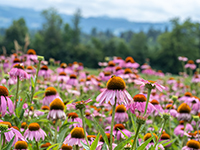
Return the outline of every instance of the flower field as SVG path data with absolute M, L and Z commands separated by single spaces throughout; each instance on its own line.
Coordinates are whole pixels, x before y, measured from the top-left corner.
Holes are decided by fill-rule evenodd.
M 26 54 L 18 52 L 9 56 L 0 56 L 1 61 L 0 110 L 0 131 L 1 135 L 0 142 L 0 150 L 137 150 L 196 150 L 200 150 L 199 134 L 200 98 L 199 86 L 200 78 L 198 64 L 200 64 L 200 60 L 193 61 L 181 56 L 177 58 L 182 64 L 183 68 L 179 75 L 173 75 L 169 73 L 164 74 L 161 70 L 156 71 L 148 64 L 138 64 L 132 57 L 128 57 L 124 60 L 119 57 L 114 57 L 110 60 L 106 62 L 99 62 L 99 70 L 85 69 L 81 62 L 73 62 L 68 64 L 51 59 L 48 63 L 42 56 L 37 56 L 33 49 L 29 49 Z

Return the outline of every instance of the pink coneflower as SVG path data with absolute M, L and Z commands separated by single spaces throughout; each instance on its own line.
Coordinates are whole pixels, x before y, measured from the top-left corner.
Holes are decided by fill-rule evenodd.
M 67 144 L 63 144 L 60 150 L 73 150 L 73 147 Z
M 90 145 L 92 144 L 96 137 L 96 135 L 87 135 L 87 138 Z
M 57 77 L 58 82 L 65 83 L 66 83 L 69 78 L 65 72 L 60 72 L 58 78 Z
M 108 63 L 106 62 L 98 62 L 98 65 L 102 67 L 104 67 L 108 65 Z
M 15 143 L 14 150 L 28 150 L 28 145 L 26 141 L 18 141 Z
M 122 124 L 116 124 L 114 127 L 114 129 L 113 134 L 117 137 L 117 141 L 118 140 L 126 138 L 124 136 L 120 131 L 120 130 L 126 135 L 129 137 L 131 137 L 131 132 L 124 128 L 126 127 Z
M 104 71 L 108 71 L 113 72 L 115 71 L 115 63 L 113 61 L 109 61 L 108 64 L 108 65 L 105 69 L 104 67 Z
M 48 87 L 47 89 L 46 87 L 45 93 L 45 97 L 43 99 L 43 106 L 49 106 L 52 101 L 57 98 L 61 99 L 62 100 L 58 94 L 56 89 L 53 87 Z
M 159 140 L 159 142 L 162 141 L 166 141 L 162 144 L 169 142 L 170 140 L 170 136 L 171 135 L 167 134 L 164 130 Z M 171 143 L 165 146 L 166 147 L 170 147 L 171 145 Z
M 177 118 L 180 122 L 180 120 L 186 121 L 190 121 L 191 117 L 191 113 L 190 115 L 191 110 L 190 106 L 188 104 L 184 103 L 183 103 L 178 107 L 177 111 L 178 113 L 177 114 Z
M 104 140 L 101 134 L 100 137 L 98 144 L 96 148 L 96 150 L 102 150 L 102 148 L 104 144 Z M 110 133 L 106 133 L 107 139 L 108 137 L 108 141 L 110 144 Z M 112 150 L 114 150 L 114 149 L 117 145 L 113 143 L 112 144 Z M 107 145 L 106 144 L 106 149 L 109 149 Z M 113 142 L 114 140 L 114 136 L 112 140 Z
M 65 120 L 66 118 L 66 116 L 64 110 L 64 103 L 58 98 L 54 99 L 50 104 L 50 110 L 48 114 L 47 119 L 57 120 L 60 119 Z
M 117 64 L 118 64 L 121 68 L 124 63 L 124 60 L 120 57 L 115 57 L 113 60 L 113 62 Z
M 144 86 L 148 88 L 150 86 L 153 88 L 157 88 L 158 90 L 162 92 L 164 89 L 165 91 L 165 87 L 154 81 L 148 80 L 150 81 L 146 80 L 145 80 L 141 78 L 136 80 L 135 81 L 136 84 L 141 84 L 140 88 L 141 87 L 145 87 Z
M 164 77 L 166 75 L 160 70 L 159 70 L 154 74 L 160 77 Z
M 79 117 L 77 113 L 73 112 L 67 114 L 68 118 L 69 123 L 70 122 L 75 122 L 71 125 L 70 126 L 69 128 L 73 127 L 71 126 L 76 127 L 82 127 L 82 119 L 80 118 Z
M 51 75 L 53 71 L 49 69 L 47 65 L 43 65 L 40 69 L 38 75 L 39 76 L 41 76 L 45 78 L 50 78 Z
M 68 85 L 77 86 L 78 84 L 77 76 L 75 74 L 71 74 L 69 80 L 67 82 Z
M 9 108 L 9 112 L 10 116 L 12 114 L 14 114 L 14 106 L 12 100 L 8 97 L 9 93 L 7 88 L 3 86 L 0 86 L 0 105 L 1 103 L 0 107 L 0 111 L 3 118 L 7 112 L 7 107 Z
M 200 150 L 200 145 L 199 141 L 197 141 L 192 139 L 190 140 L 185 144 L 187 145 L 183 147 L 182 150 Z
M 130 95 L 125 89 L 126 85 L 124 81 L 121 77 L 113 76 L 112 76 L 107 83 L 107 89 L 102 92 L 102 93 L 97 96 L 96 100 L 99 101 L 100 104 L 103 104 L 104 102 L 109 103 L 110 100 L 111 105 L 113 105 L 115 104 L 115 100 L 116 98 L 116 103 L 119 104 L 130 104 L 131 100 L 132 102 L 132 97 Z
M 123 66 L 126 68 L 135 68 L 135 69 L 139 67 L 139 64 L 135 62 L 133 58 L 129 56 L 129 58 L 128 56 L 125 60 L 125 62 Z
M 14 136 L 15 136 L 14 140 L 13 145 L 19 140 L 25 141 L 24 137 L 22 135 L 18 130 L 13 127 L 12 126 L 10 122 L 0 122 L 0 124 L 3 124 L 8 126 L 8 132 L 4 132 L 3 134 L 5 135 L 5 140 L 8 142 L 10 142 Z
M 171 77 L 167 80 L 167 84 L 171 85 L 176 83 L 176 80 L 172 77 Z
M 151 75 L 155 75 L 156 72 L 150 67 L 149 68 L 142 70 L 142 74 Z
M 200 76 L 196 74 L 195 74 L 192 79 L 192 83 L 199 83 L 200 81 Z
M 115 69 L 114 75 L 119 76 L 117 75 L 122 75 L 124 72 L 125 71 L 121 68 L 123 67 L 117 66 Z
M 13 67 L 8 74 L 9 74 L 11 78 L 17 79 L 19 77 L 20 80 L 27 79 L 28 78 L 28 74 L 24 71 L 24 67 L 20 64 L 17 64 L 13 66 Z
M 36 142 L 37 140 L 37 142 L 40 141 L 41 137 L 43 141 L 44 140 L 46 135 L 46 133 L 41 129 L 39 124 L 37 123 L 31 123 L 30 125 L 29 123 L 28 129 L 25 131 L 24 136 L 26 138 L 27 138 L 32 141 L 34 138 Z
M 153 145 L 155 144 L 153 140 L 151 140 L 148 144 L 145 149 L 147 150 L 150 149 L 151 146 L 155 146 Z M 144 142 L 153 136 L 152 135 L 151 133 L 150 133 L 148 133 L 144 135 Z M 159 144 L 155 149 L 155 150 L 162 149 L 160 150 L 165 150 L 163 146 L 161 145 L 163 144 Z M 158 140 L 158 136 L 154 133 L 152 134 L 154 135 L 156 142 Z
M 38 58 L 35 51 L 36 50 L 30 49 L 27 51 L 27 55 L 26 55 L 28 60 L 35 61 L 37 61 L 37 57 Z
M 118 123 L 127 122 L 128 120 L 128 114 L 126 112 L 126 107 L 122 104 L 117 106 L 116 105 L 115 114 L 115 121 Z
M 164 113 L 170 113 L 171 116 L 176 117 L 177 116 L 177 112 L 172 104 L 167 104 L 166 106 L 166 110 L 165 108 Z
M 146 63 L 144 63 L 141 67 L 141 69 L 147 69 L 151 67 Z
M 188 59 L 188 58 L 183 56 L 179 56 L 178 59 L 180 61 L 184 61 L 185 63 Z
M 188 92 L 185 92 L 184 96 L 183 96 L 177 100 L 181 101 L 186 102 L 190 100 L 192 97 L 192 93 Z
M 179 134 L 181 138 L 184 134 L 185 136 L 185 133 L 186 132 L 191 131 L 189 132 L 193 131 L 193 128 L 191 124 L 187 123 L 186 124 L 185 129 L 184 128 L 184 121 L 180 121 L 178 126 L 174 129 L 174 134 L 178 136 Z M 184 133 L 184 129 L 185 131 Z
M 71 145 L 69 146 L 79 145 L 77 146 L 82 147 L 81 141 L 84 143 L 86 143 L 85 139 L 83 138 L 85 138 L 84 129 L 81 127 L 76 127 L 72 129 L 70 133 L 65 139 L 63 143 L 66 144 Z
M 195 65 L 193 60 L 189 60 L 185 66 L 185 68 L 189 68 L 193 70 L 196 69 L 196 65 Z
M 133 114 L 136 114 L 137 118 L 139 116 L 143 116 L 145 112 L 146 102 L 147 99 L 146 98 L 143 94 L 138 94 L 133 97 L 134 103 L 131 103 L 128 107 Z M 146 119 L 151 113 L 153 113 L 154 110 L 155 112 L 155 107 L 150 103 L 148 103 L 147 110 L 145 116 Z
M 155 110 L 154 114 L 155 116 L 159 115 L 159 114 L 164 112 L 163 108 L 161 106 L 157 100 L 153 99 L 150 103 L 155 107 Z

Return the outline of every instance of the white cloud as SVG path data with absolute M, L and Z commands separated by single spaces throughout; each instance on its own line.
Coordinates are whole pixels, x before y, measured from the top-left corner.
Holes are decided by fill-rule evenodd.
M 2 2 L 1 0 L 0 5 L 6 5 L 20 7 L 24 7 L 33 8 L 37 10 L 47 9 L 45 8 L 53 7 L 57 8 L 59 12 L 69 14 L 73 14 L 78 7 L 82 10 L 82 15 L 86 17 L 95 16 L 100 16 L 104 15 L 112 17 L 121 17 L 126 18 L 133 21 L 149 21 L 153 22 L 162 21 L 167 21 L 172 18 L 177 17 L 181 18 L 182 20 L 189 17 L 195 20 L 200 21 L 200 11 L 198 11 L 200 7 L 200 0 L 170 0 L 166 1 L 162 0 L 111 0 L 56 0 L 28 0 L 30 1 L 24 0 L 7 0 Z

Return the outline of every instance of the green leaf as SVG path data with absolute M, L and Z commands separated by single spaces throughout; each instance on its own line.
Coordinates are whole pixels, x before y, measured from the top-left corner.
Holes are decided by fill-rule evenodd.
M 25 97 L 21 102 L 20 100 L 19 106 L 18 104 L 18 108 L 17 106 L 15 113 L 16 111 L 16 115 L 19 119 L 20 118 L 22 110 L 25 110 L 23 109 L 22 108 L 25 101 Z
M 165 140 L 158 143 L 160 144 L 157 145 L 161 144 L 165 147 L 166 146 L 171 143 L 172 143 L 177 139 L 175 139 L 168 141 L 169 140 Z M 166 142 L 167 141 L 169 142 Z M 164 143 L 165 142 L 167 143 Z
M 87 145 L 81 141 L 81 143 L 84 148 L 84 149 L 89 150 L 90 150 L 88 146 L 89 145 Z
M 86 123 L 90 129 L 91 127 L 92 129 L 92 124 L 90 120 L 86 118 L 85 119 Z
M 35 84 L 34 83 L 32 75 L 31 77 L 31 85 L 34 89 Z
M 100 134 L 99 132 L 97 136 L 91 145 L 90 150 L 95 150 L 97 146 L 99 140 Z
M 132 136 L 129 138 L 123 141 L 117 145 L 114 149 L 115 150 L 122 150 L 127 143 L 131 141 L 131 139 L 133 139 L 135 135 L 133 136 Z
M 59 146 L 60 149 L 62 143 L 63 143 L 65 136 L 65 134 L 69 131 L 71 130 L 69 128 L 65 128 L 62 130 L 63 131 L 59 133 L 58 141 L 61 143 Z M 60 129 L 60 131 L 61 131 L 61 130 Z
M 53 148 L 53 150 L 58 150 L 58 145 L 61 143 L 57 143 L 53 145 L 52 145 L 47 148 L 47 150 L 49 150 Z
M 2 149 L 4 150 L 10 150 L 14 141 L 15 135 L 14 135 L 12 139 L 10 141 L 7 146 Z
M 141 146 L 136 149 L 138 150 L 144 150 L 145 148 L 150 142 L 153 138 L 152 136 L 151 138 L 150 138 L 144 142 Z
M 122 132 L 124 131 L 122 131 L 118 128 L 119 131 L 123 134 L 126 139 L 130 138 L 125 134 Z
M 107 150 L 107 147 L 105 142 L 102 147 L 102 150 Z
M 34 96 L 45 93 L 45 91 L 38 91 L 36 92 L 35 92 Z
M 102 128 L 99 124 L 99 122 L 98 124 L 94 117 L 93 116 L 93 119 L 96 126 L 99 130 L 106 144 L 109 146 L 109 143 L 108 138 L 106 134 Z

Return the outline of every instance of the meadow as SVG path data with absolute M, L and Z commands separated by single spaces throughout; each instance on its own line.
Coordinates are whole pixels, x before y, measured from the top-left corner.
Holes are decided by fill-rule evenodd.
M 142 150 L 146 149 L 151 150 L 200 150 L 199 135 L 200 97 L 199 86 L 200 78 L 198 65 L 200 60 L 188 60 L 188 58 L 181 56 L 177 58 L 182 66 L 182 71 L 177 76 L 170 73 L 164 73 L 160 70 L 155 70 L 148 64 L 139 64 L 130 56 L 123 60 L 121 57 L 113 57 L 109 60 L 105 62 L 98 62 L 99 69 L 84 68 L 83 62 L 72 62 L 68 64 L 50 59 L 50 61 L 45 61 L 43 56 L 38 56 L 33 49 L 29 49 L 26 54 L 20 51 L 9 56 L 0 55 L 1 65 L 0 108 L 0 131 L 1 135 L 0 144 L 0 150 L 88 150 Z

